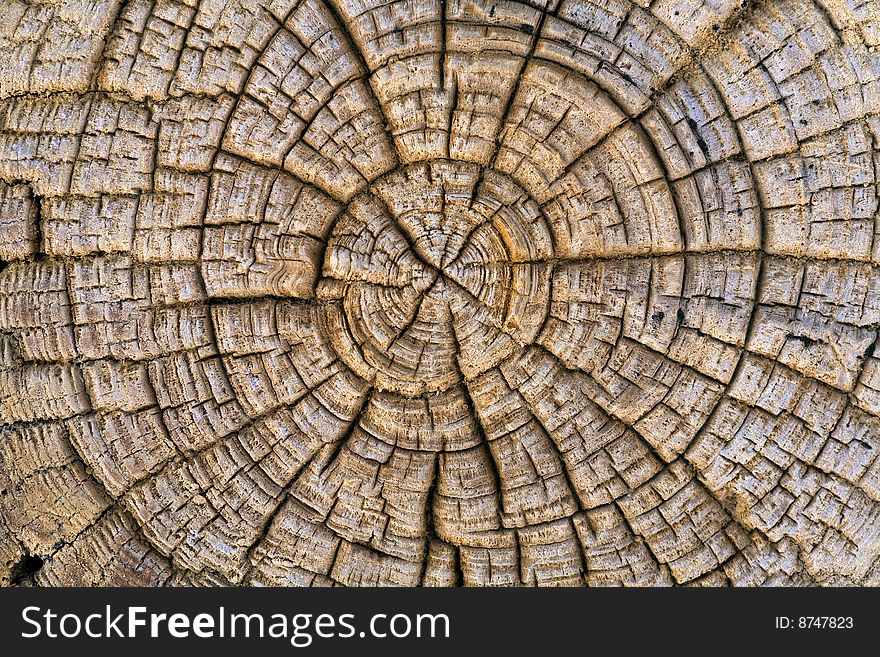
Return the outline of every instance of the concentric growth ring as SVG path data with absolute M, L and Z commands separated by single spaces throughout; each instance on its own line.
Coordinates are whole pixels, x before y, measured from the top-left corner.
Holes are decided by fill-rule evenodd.
M 329 239 L 317 293 L 318 298 L 337 302 L 326 307 L 325 330 L 338 354 L 353 371 L 379 389 L 409 396 L 438 392 L 497 366 L 533 341 L 547 314 L 551 248 L 550 232 L 535 202 L 507 177 L 469 163 L 440 160 L 407 166 L 377 181 L 365 195 L 355 198 L 334 226 Z
M 762 1 L 230 0 L 220 3 L 94 1 L 91 12 L 71 12 L 64 1 L 7 1 L 0 14 L 0 577 L 12 584 L 565 585 L 880 584 L 880 293 L 877 20 L 870 3 Z

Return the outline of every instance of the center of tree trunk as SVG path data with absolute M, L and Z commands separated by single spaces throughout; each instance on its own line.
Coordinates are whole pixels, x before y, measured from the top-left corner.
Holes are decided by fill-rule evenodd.
M 442 160 L 401 167 L 376 182 L 369 190 L 353 199 L 333 226 L 318 285 L 318 298 L 325 302 L 324 320 L 344 363 L 379 389 L 411 396 L 440 391 L 494 367 L 534 339 L 543 324 L 548 311 L 552 242 L 546 220 L 534 200 L 518 185 L 505 176 L 468 162 Z

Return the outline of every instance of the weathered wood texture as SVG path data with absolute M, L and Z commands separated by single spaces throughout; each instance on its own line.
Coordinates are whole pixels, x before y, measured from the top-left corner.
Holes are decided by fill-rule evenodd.
M 2 0 L 0 21 L 0 579 L 11 584 L 579 585 L 880 584 L 880 226 L 880 8 L 875 0 L 358 0 Z

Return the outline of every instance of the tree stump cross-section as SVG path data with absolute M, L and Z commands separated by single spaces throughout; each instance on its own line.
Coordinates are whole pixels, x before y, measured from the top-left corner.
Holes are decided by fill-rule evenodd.
M 880 203 L 880 4 L 875 0 L 146 0 L 5 0 L 0 7 L 0 583 L 8 585 L 636 585 L 880 585 Z

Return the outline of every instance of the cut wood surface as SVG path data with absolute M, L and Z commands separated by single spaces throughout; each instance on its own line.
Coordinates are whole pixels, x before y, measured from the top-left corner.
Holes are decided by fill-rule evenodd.
M 0 582 L 12 585 L 880 585 L 880 276 L 880 5 L 874 0 L 3 0 L 0 4 Z

